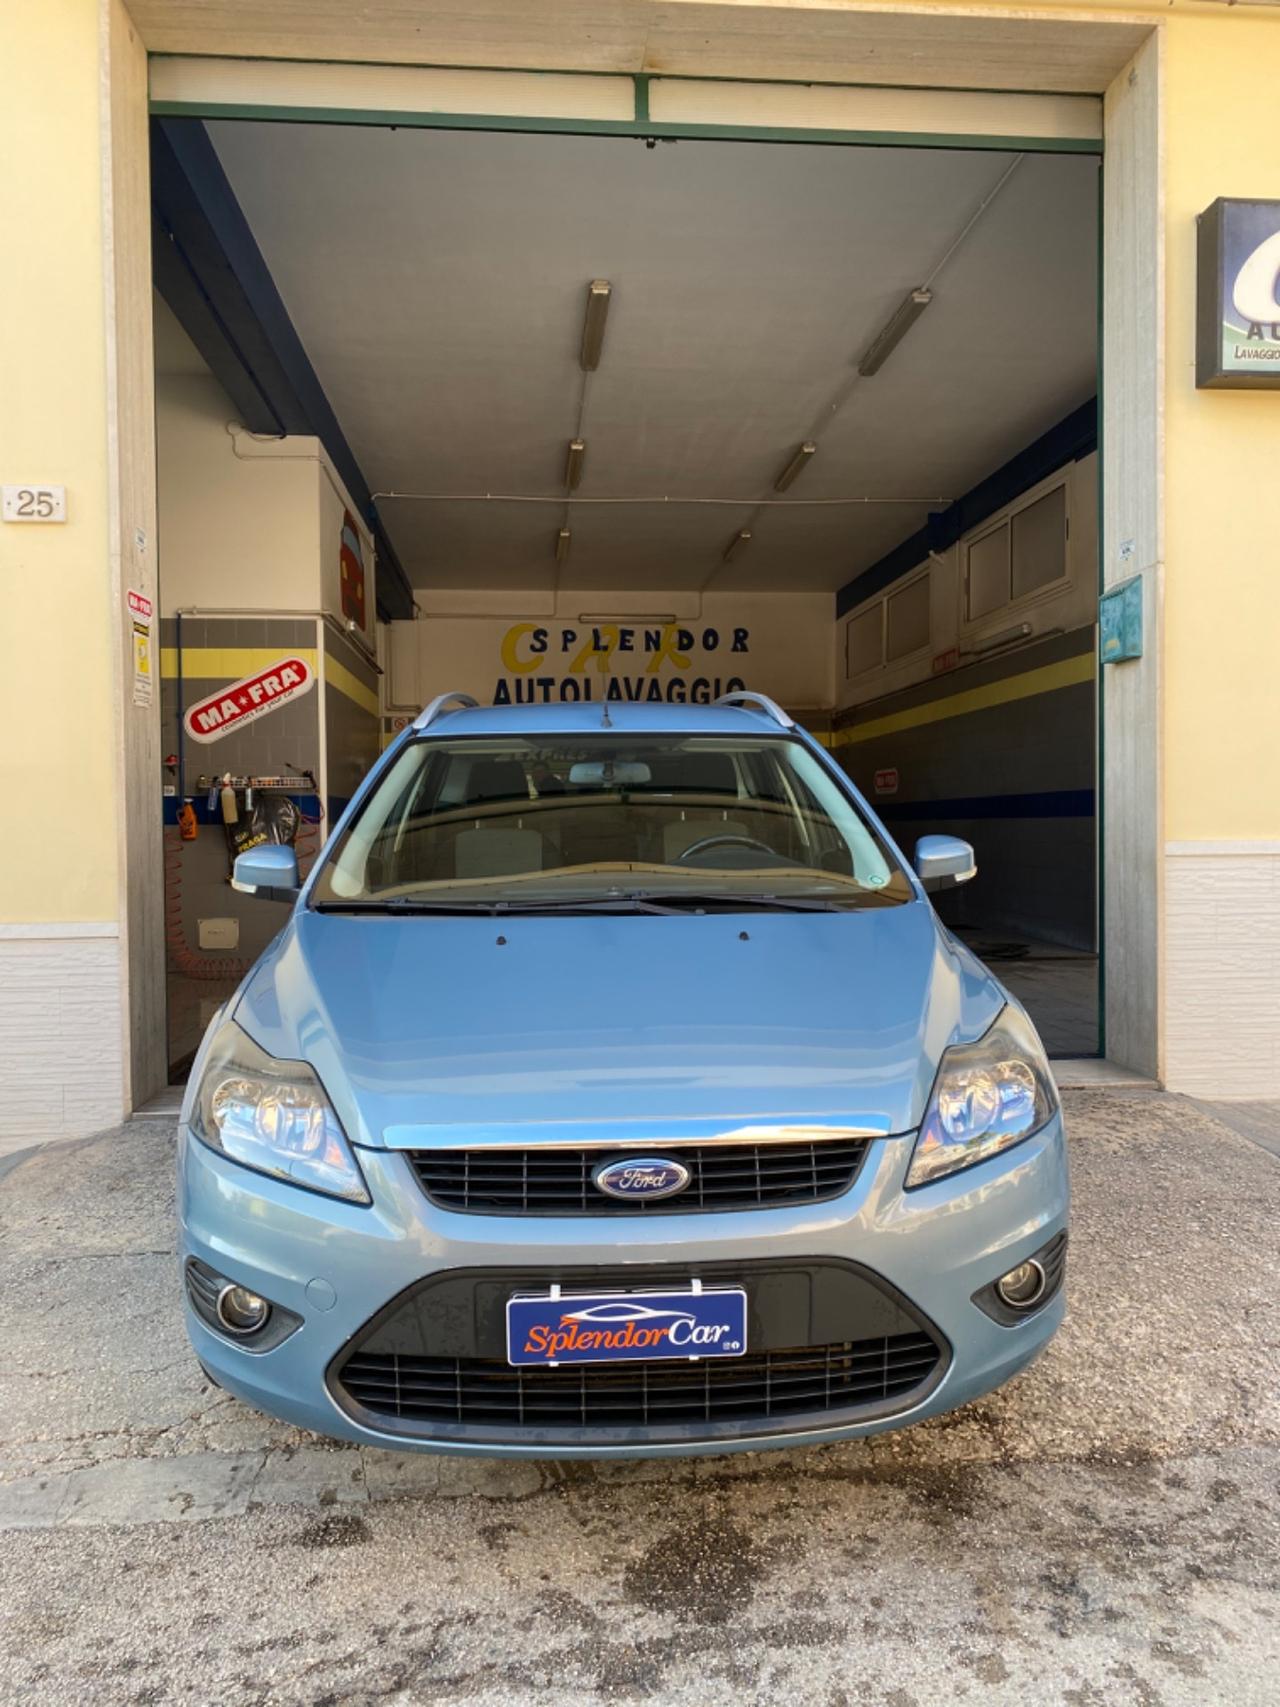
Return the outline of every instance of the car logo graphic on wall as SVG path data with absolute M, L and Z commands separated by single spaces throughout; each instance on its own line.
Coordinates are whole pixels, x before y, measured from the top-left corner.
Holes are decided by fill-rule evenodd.
M 340 544 L 341 607 L 343 616 L 353 621 L 361 628 L 365 627 L 366 614 L 365 569 L 361 536 L 356 520 L 349 511 L 344 511 Z
M 616 1199 L 641 1202 L 655 1201 L 676 1195 L 687 1187 L 692 1177 L 690 1170 L 680 1162 L 671 1159 L 648 1157 L 630 1157 L 597 1165 L 591 1177 L 598 1191 Z

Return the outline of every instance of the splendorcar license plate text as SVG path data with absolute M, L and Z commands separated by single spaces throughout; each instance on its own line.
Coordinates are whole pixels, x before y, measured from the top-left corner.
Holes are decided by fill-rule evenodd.
M 516 1296 L 507 1305 L 508 1360 L 511 1365 L 549 1365 L 589 1362 L 742 1356 L 746 1349 L 746 1296 L 741 1288 L 697 1291 Z

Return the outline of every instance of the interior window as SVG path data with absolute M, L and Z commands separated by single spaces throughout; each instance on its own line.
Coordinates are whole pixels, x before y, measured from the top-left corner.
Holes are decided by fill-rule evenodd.
M 921 650 L 930 643 L 930 576 L 926 573 L 890 596 L 887 601 L 886 626 L 886 660 L 895 661 Z
M 846 675 L 851 678 L 879 666 L 883 660 L 883 601 L 878 601 L 873 606 L 853 617 L 846 627 Z
M 1015 513 L 1012 519 L 1012 596 L 1016 599 L 1066 576 L 1066 487 L 1061 484 L 1030 505 Z
M 974 621 L 998 609 L 1010 600 L 1010 542 L 1009 527 L 1007 520 L 967 548 L 967 619 Z

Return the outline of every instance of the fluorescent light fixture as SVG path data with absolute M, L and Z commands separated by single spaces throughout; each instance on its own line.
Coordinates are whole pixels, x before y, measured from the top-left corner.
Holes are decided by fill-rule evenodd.
M 563 564 L 568 558 L 571 542 L 571 530 L 567 527 L 563 527 L 557 532 L 555 550 L 555 559 L 558 564 Z
M 1030 622 L 1024 622 L 1001 631 L 978 642 L 963 651 L 962 656 L 978 656 L 999 648 L 1030 637 L 1033 631 Z
M 580 613 L 577 618 L 578 622 L 585 624 L 629 624 L 655 626 L 673 625 L 679 620 L 675 613 L 663 612 L 645 612 L 639 613 L 617 612 L 605 613 Z
M 576 489 L 580 483 L 584 469 L 586 442 L 578 437 L 569 441 L 565 474 L 565 485 L 571 491 Z
M 800 445 L 791 459 L 775 481 L 775 490 L 781 492 L 787 490 L 806 466 L 816 452 L 816 443 L 809 440 Z
M 722 555 L 724 563 L 730 563 L 750 541 L 752 537 L 750 530 L 742 529 L 735 535 Z
M 585 372 L 596 371 L 600 360 L 611 295 L 611 284 L 608 280 L 595 279 L 589 284 L 580 355 L 580 365 Z
M 875 374 L 932 300 L 932 290 L 922 287 L 911 291 L 859 360 L 857 372 L 864 378 Z

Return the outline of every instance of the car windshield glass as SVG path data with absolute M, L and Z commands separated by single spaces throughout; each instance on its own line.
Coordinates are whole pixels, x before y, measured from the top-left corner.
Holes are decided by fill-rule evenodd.
M 649 900 L 720 905 L 795 905 L 806 899 L 842 907 L 897 905 L 913 898 L 911 883 L 888 847 L 814 755 L 798 739 L 606 735 L 413 741 L 397 756 L 330 853 L 311 897 L 313 905 L 361 910 L 477 904 L 545 911 L 557 904 L 618 905 Z

